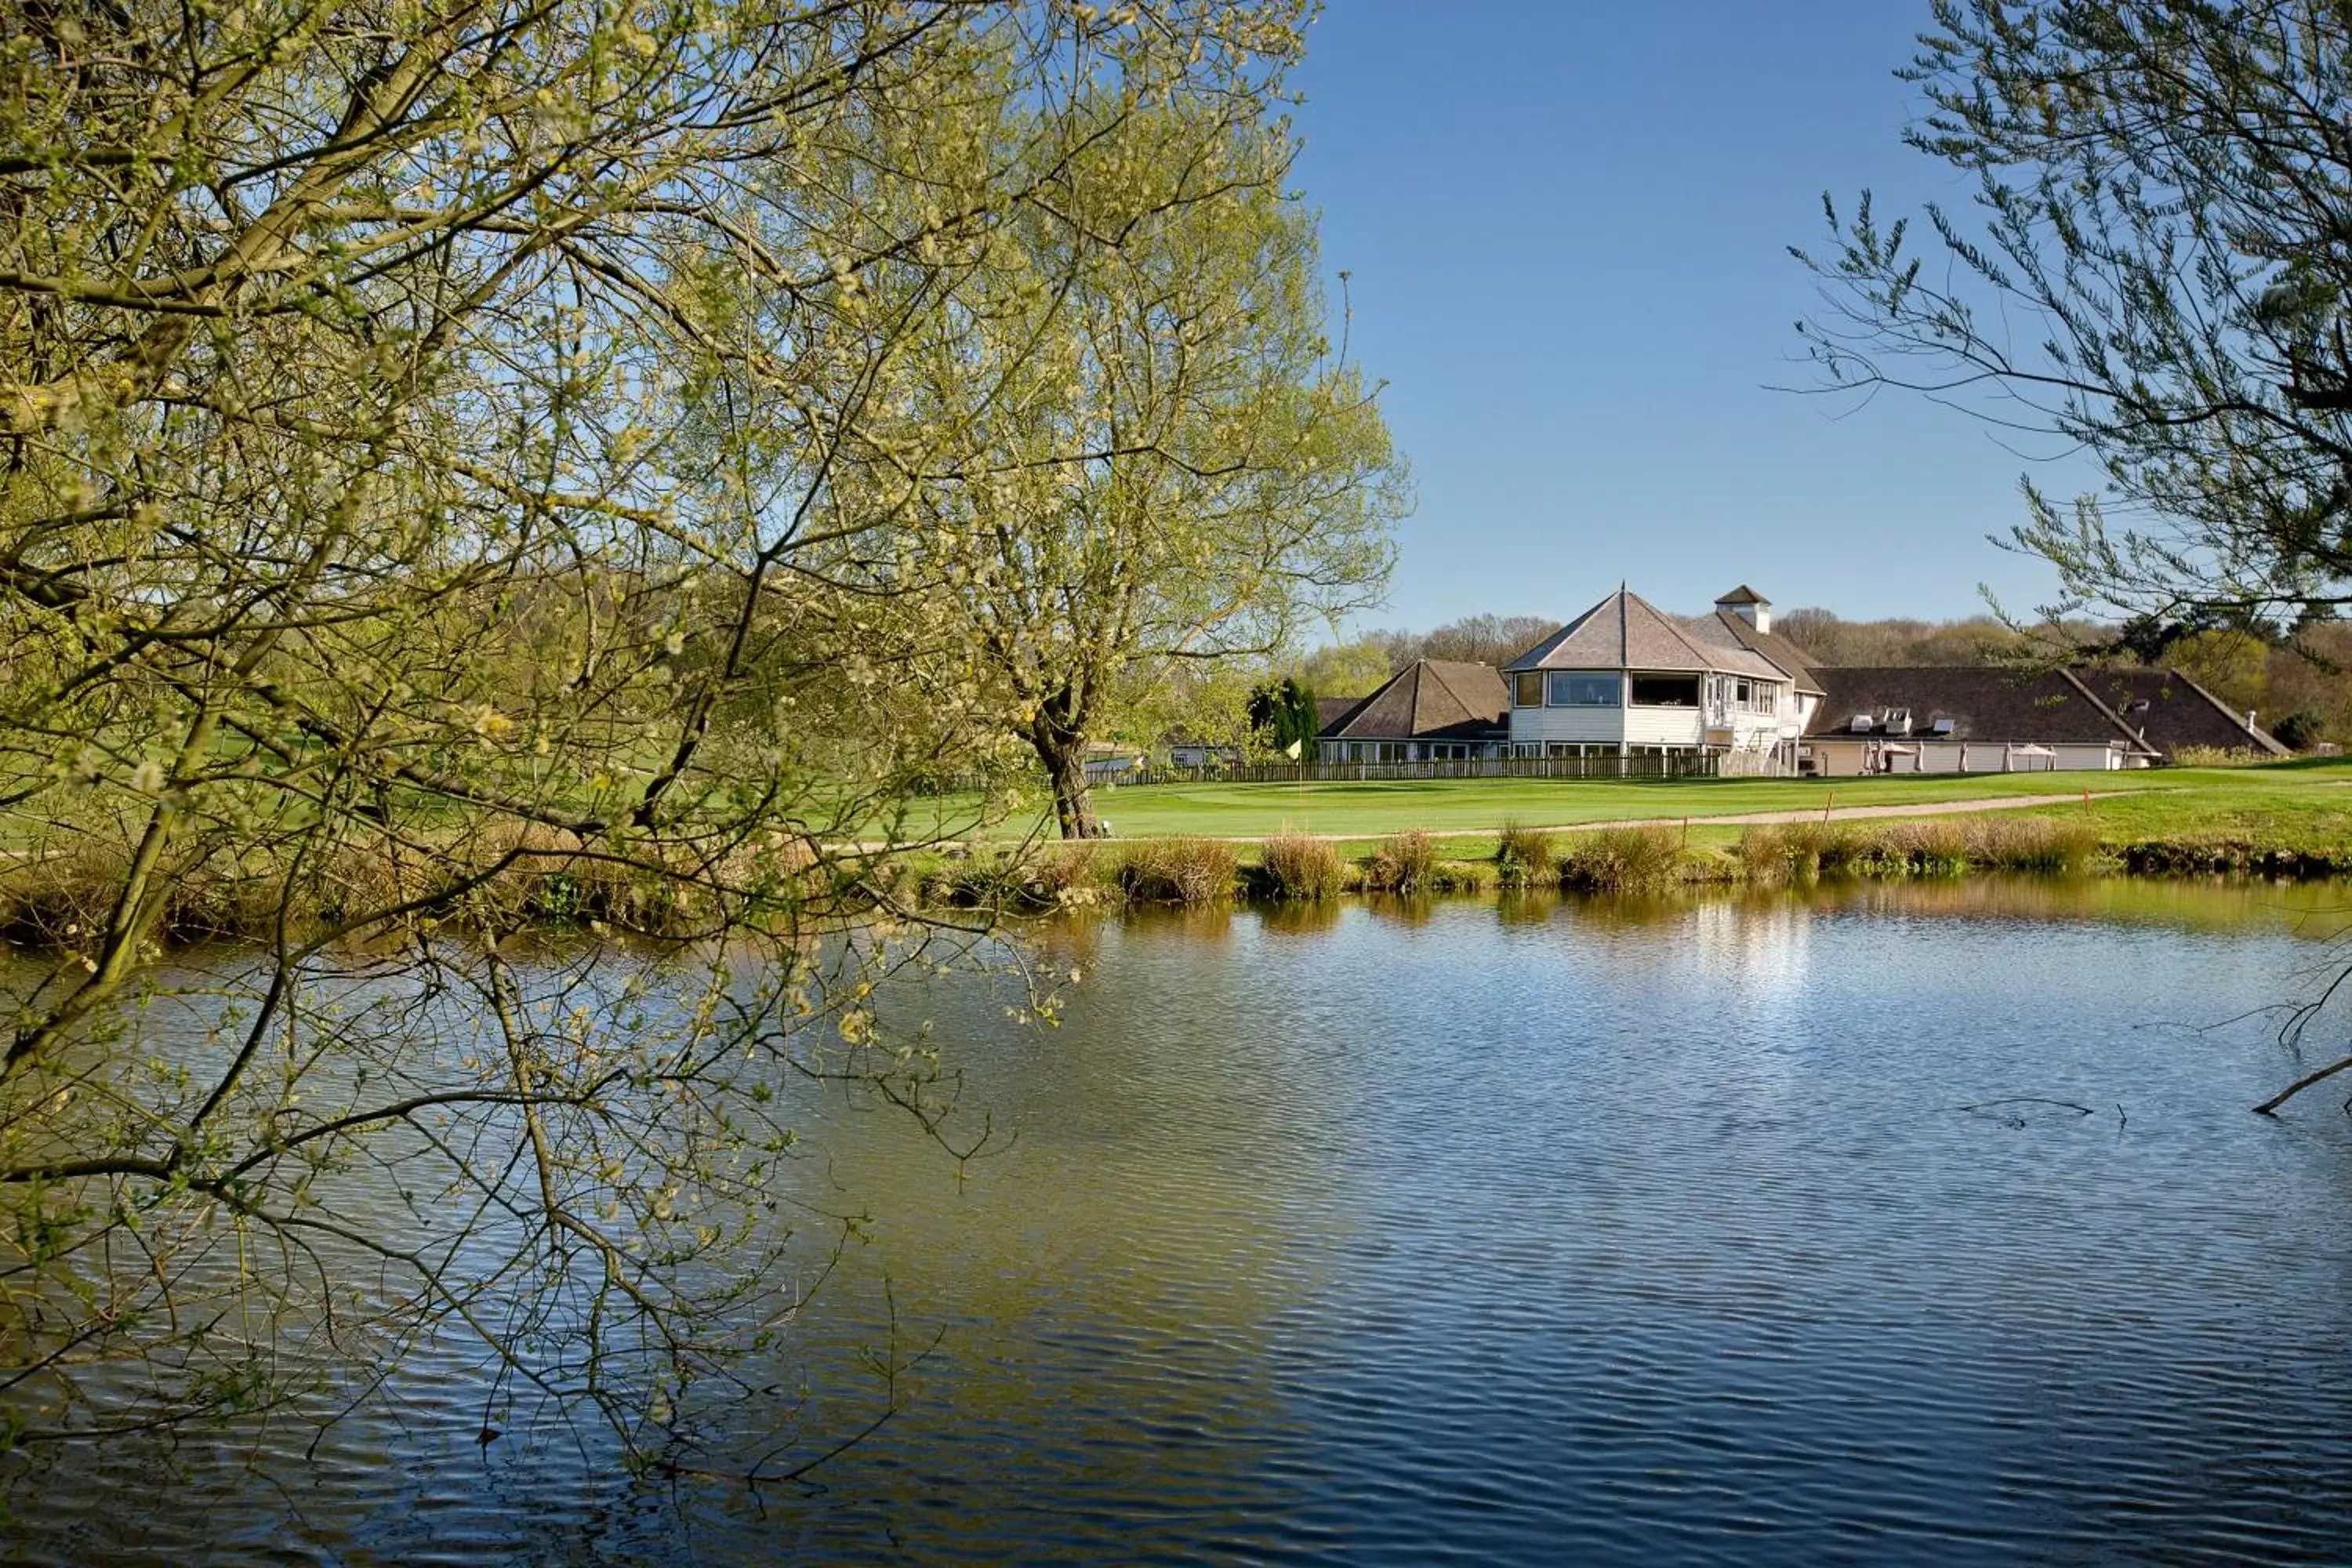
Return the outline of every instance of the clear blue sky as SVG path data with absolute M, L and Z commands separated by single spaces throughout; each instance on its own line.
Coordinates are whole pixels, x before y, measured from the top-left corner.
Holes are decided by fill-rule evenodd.
M 1321 212 L 1325 268 L 1352 274 L 1354 353 L 1389 385 L 1384 407 L 1418 483 L 1389 605 L 1358 624 L 1423 627 L 1476 611 L 1570 616 L 1623 579 L 1656 604 L 1687 613 L 1744 580 L 1784 608 L 1821 604 L 1849 618 L 1976 614 L 1979 582 L 2021 610 L 2051 596 L 2048 570 L 1986 542 L 2021 517 L 2020 472 L 2071 495 L 2088 474 L 2005 448 L 1985 426 L 1916 396 L 1885 394 L 1867 405 L 1769 389 L 1812 381 L 1791 325 L 1814 301 L 1813 283 L 1785 247 L 1822 247 L 1820 194 L 1875 189 L 1883 214 L 1967 196 L 1957 174 L 1900 145 L 1915 91 L 1891 76 L 1927 22 L 1927 0 L 1684 0 L 1660 5 L 1601 5 L 1583 0 L 1329 0 L 1300 73 L 1298 188 Z

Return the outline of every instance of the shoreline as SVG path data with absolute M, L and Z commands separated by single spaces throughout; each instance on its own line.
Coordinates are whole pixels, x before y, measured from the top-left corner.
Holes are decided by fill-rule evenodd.
M 1990 874 L 2161 879 L 2221 876 L 2306 883 L 2352 878 L 2352 847 L 2249 830 L 2147 837 L 2107 834 L 2092 819 L 2006 815 L 2010 809 L 2073 803 L 2032 796 L 1965 815 L 1927 805 L 1861 807 L 1826 820 L 1820 811 L 1744 814 L 1737 818 L 1659 819 L 1451 832 L 1410 830 L 1376 841 L 1370 853 L 1343 855 L 1341 846 L 1366 844 L 1362 837 L 1294 833 L 1249 837 L 1202 837 L 1097 840 L 953 853 L 919 874 L 924 901 L 941 907 L 1015 914 L 1074 908 L 1267 900 L 1280 902 L 1420 891 L 1471 894 L 1549 889 L 1575 891 L 1657 891 L 1693 886 L 1781 886 L 1828 878 L 1866 880 L 1948 879 Z M 1486 855 L 1447 858 L 1438 848 L 1445 841 L 1493 843 Z M 1735 840 L 1705 830 L 1741 826 Z
M 811 889 L 827 916 L 855 919 L 881 909 L 1013 918 L 1073 909 L 1312 901 L 1351 895 L 1517 891 L 1658 891 L 1684 886 L 1778 886 L 1827 877 L 1875 880 L 1962 878 L 1989 873 L 2172 879 L 2220 876 L 2305 882 L 2352 878 L 2352 800 L 2320 816 L 2200 809 L 2195 790 L 2133 791 L 2133 805 L 2163 814 L 2154 821 L 2110 815 L 2101 792 L 2024 795 L 1961 801 L 1911 801 L 1538 826 L 1409 829 L 1382 837 L 1292 830 L 1249 836 L 1177 835 L 1082 841 L 940 842 L 889 856 L 866 845 L 835 844 L 844 866 L 864 860 L 870 888 Z M 499 866 L 376 863 L 362 854 L 341 874 L 352 881 L 447 881 L 447 902 L 426 896 L 408 911 L 423 928 L 467 926 L 485 912 L 500 934 L 571 933 L 655 940 L 690 939 L 706 922 L 659 888 L 637 886 L 628 868 L 569 844 L 517 842 Z M 69 952 L 111 894 L 111 860 L 70 855 L 0 857 L 0 940 L 21 952 Z M 250 887 L 229 868 L 175 888 L 161 936 L 167 948 L 265 934 L 278 914 L 268 869 Z M 297 924 L 337 918 L 331 878 L 289 910 Z M 779 909 L 787 922 L 814 909 Z

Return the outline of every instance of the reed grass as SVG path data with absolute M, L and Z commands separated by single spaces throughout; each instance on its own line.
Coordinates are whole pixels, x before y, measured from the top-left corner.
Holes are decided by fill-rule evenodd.
M 1736 856 L 1751 880 L 1770 881 L 1844 873 L 1887 876 L 1958 874 L 1981 869 L 2075 873 L 2093 866 L 2103 852 L 2095 824 L 2042 816 L 1986 816 L 1913 819 L 1867 826 L 1803 823 L 1754 826 L 1746 830 L 1737 846 Z
M 1259 879 L 1263 891 L 1275 898 L 1317 900 L 1332 898 L 1345 890 L 1349 879 L 1349 866 L 1337 847 L 1330 842 L 1297 831 L 1286 831 L 1265 841 Z
M 1528 888 L 1556 885 L 1559 873 L 1550 832 L 1509 822 L 1501 828 L 1496 858 L 1496 878 L 1505 887 Z
M 1631 826 L 1596 829 L 1573 835 L 1558 863 L 1559 880 L 1563 887 L 1610 891 L 1651 889 L 1665 886 L 1677 879 L 1685 856 L 1680 829 L 1662 826 Z
M 1235 847 L 1219 839 L 1186 837 L 1139 841 L 1127 847 L 1112 876 L 1117 888 L 1130 900 L 1168 903 L 1204 903 L 1230 899 L 1234 895 L 1239 868 Z
M 1426 831 L 1416 828 L 1399 833 L 1382 841 L 1363 871 L 1363 885 L 1368 890 L 1395 892 L 1432 889 L 1437 860 L 1433 841 Z

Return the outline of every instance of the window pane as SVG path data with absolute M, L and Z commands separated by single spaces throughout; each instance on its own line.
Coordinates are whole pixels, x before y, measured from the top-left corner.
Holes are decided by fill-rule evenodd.
M 1621 699 L 1619 679 L 1612 675 L 1597 675 L 1554 671 L 1549 677 L 1549 701 L 1552 706 L 1616 707 Z
M 1643 706 L 1696 706 L 1698 700 L 1699 679 L 1696 676 L 1652 676 L 1637 675 L 1633 678 L 1633 703 Z
M 1540 671 L 1526 671 L 1514 674 L 1514 705 L 1521 707 L 1538 707 L 1543 704 L 1543 678 Z

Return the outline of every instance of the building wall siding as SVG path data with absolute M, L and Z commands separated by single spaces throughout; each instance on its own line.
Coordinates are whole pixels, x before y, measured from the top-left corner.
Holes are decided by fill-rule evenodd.
M 1894 743 L 1916 748 L 1916 754 L 1893 758 L 1895 773 L 1961 772 L 1965 744 L 1966 773 L 2002 773 L 2005 750 L 2000 742 L 1922 741 L 1916 738 L 1897 738 Z M 2110 771 L 2126 765 L 2122 745 L 2082 742 L 2052 744 L 2053 756 L 2010 755 L 2010 772 Z M 1816 738 L 1806 742 L 1824 776 L 1853 776 L 1860 773 L 1875 743 L 1857 738 Z
M 1625 739 L 1625 710 L 1621 708 L 1563 708 L 1516 709 L 1511 710 L 1510 730 L 1513 744 L 1560 742 L 1615 744 Z
M 1625 738 L 1631 743 L 1698 745 L 1703 740 L 1702 710 L 1698 707 L 1677 708 L 1633 708 L 1625 709 Z
M 1705 738 L 1705 712 L 1698 707 L 1570 708 L 1512 709 L 1509 730 L 1513 744 L 1571 743 L 1700 745 Z M 1756 730 L 1780 732 L 1785 721 L 1773 716 L 1741 713 L 1732 716 L 1731 726 L 1744 735 Z

